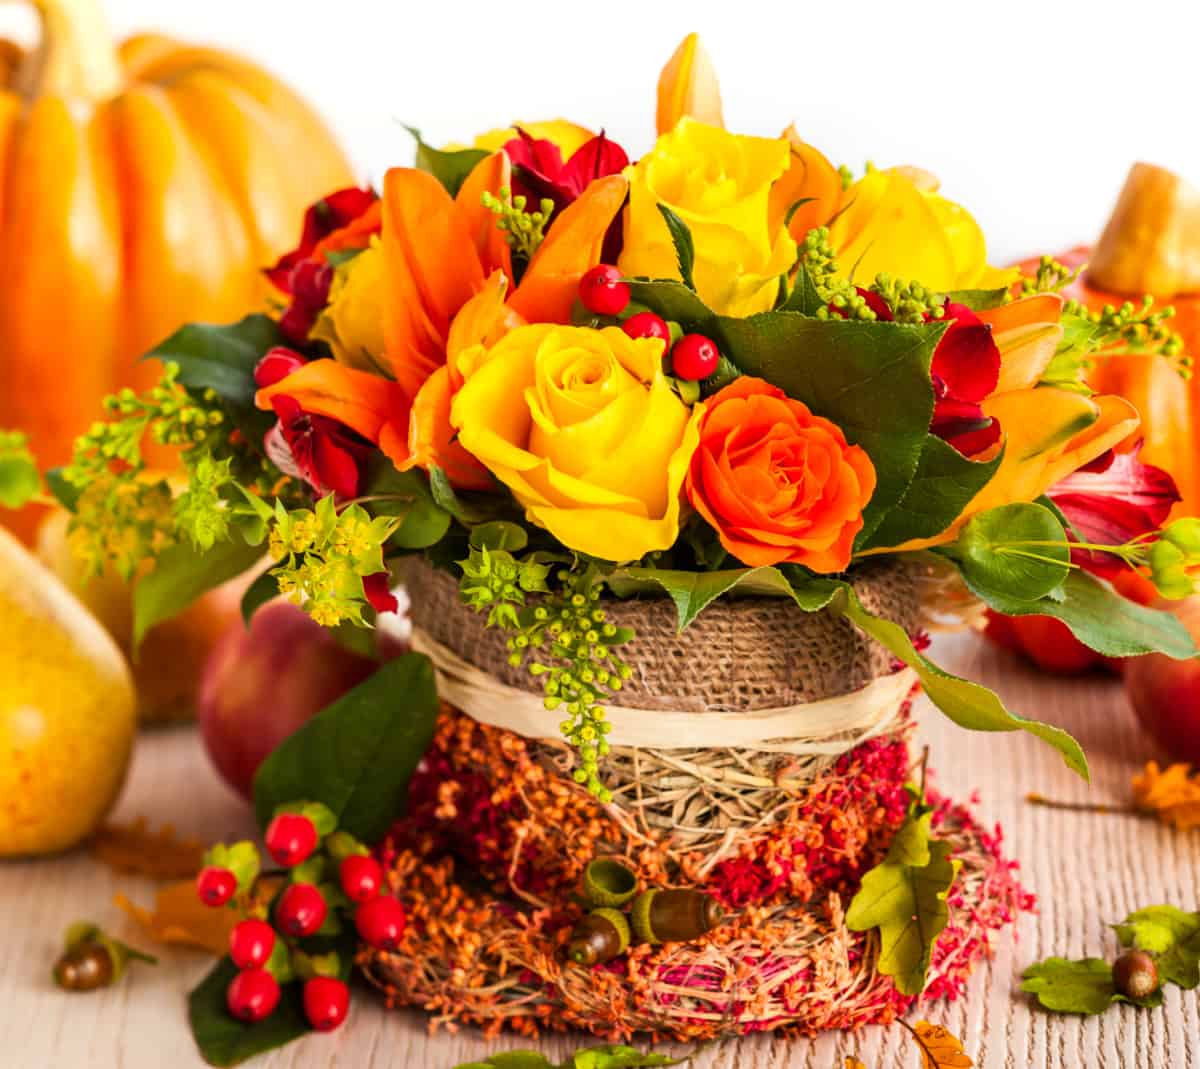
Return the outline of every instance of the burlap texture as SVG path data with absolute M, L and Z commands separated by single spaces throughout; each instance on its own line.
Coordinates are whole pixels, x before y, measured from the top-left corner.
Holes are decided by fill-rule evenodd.
M 638 708 L 690 711 L 739 711 L 783 707 L 846 694 L 893 670 L 892 655 L 841 617 L 828 611 L 806 613 L 784 598 L 723 598 L 707 608 L 684 633 L 678 635 L 676 610 L 670 598 L 607 599 L 604 605 L 612 622 L 635 629 L 637 638 L 620 650 L 634 674 L 622 691 L 622 703 Z M 422 558 L 412 558 L 406 576 L 414 624 L 467 661 L 513 687 L 541 694 L 539 683 L 523 668 L 509 665 L 505 632 L 486 626 L 485 617 L 466 608 L 459 599 L 457 576 L 434 568 Z M 853 572 L 853 586 L 866 609 L 915 633 L 922 626 L 916 568 L 906 561 L 895 559 L 869 563 Z

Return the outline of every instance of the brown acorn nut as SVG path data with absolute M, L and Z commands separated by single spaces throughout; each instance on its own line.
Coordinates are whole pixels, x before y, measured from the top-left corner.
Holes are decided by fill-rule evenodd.
M 114 962 L 108 948 L 100 942 L 86 942 L 64 952 L 54 966 L 53 975 L 56 984 L 63 989 L 73 991 L 89 991 L 108 986 L 114 979 Z
M 676 889 L 672 890 L 649 890 L 635 899 L 632 910 L 632 922 L 635 931 L 642 941 L 653 944 L 669 942 L 685 942 L 695 940 L 720 925 L 724 919 L 725 911 L 719 902 L 710 895 L 695 889 Z
M 630 931 L 628 922 L 623 914 L 612 908 L 599 908 L 586 915 L 576 924 L 567 947 L 567 957 L 577 964 L 588 966 L 610 961 L 626 951 L 630 942 Z
M 1130 950 L 1118 957 L 1113 966 L 1113 979 L 1116 989 L 1127 998 L 1138 1000 L 1146 998 L 1159 989 L 1160 980 L 1155 960 L 1147 953 L 1140 950 Z

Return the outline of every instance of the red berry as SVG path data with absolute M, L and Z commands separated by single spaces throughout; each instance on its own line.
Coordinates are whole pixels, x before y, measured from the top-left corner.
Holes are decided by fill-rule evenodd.
M 307 361 L 298 353 L 286 347 L 276 346 L 268 351 L 260 360 L 254 370 L 254 382 L 260 389 L 272 386 L 303 366 Z
M 674 376 L 686 380 L 698 381 L 707 378 L 716 371 L 720 357 L 719 350 L 712 340 L 700 334 L 687 334 L 680 338 L 670 352 Z
M 392 897 L 380 896 L 359 904 L 355 914 L 355 925 L 359 935 L 368 945 L 381 950 L 396 950 L 406 925 L 406 914 L 402 905 Z
M 226 1004 L 231 1014 L 242 1021 L 251 1022 L 261 1021 L 270 1015 L 278 1004 L 280 997 L 279 985 L 273 976 L 264 969 L 254 968 L 240 972 L 231 982 L 226 993 Z
M 305 937 L 315 934 L 324 923 L 327 913 L 327 905 L 320 891 L 311 884 L 298 883 L 290 885 L 283 893 L 276 908 L 275 917 L 278 927 L 286 934 L 295 937 Z
M 353 902 L 362 903 L 379 895 L 383 880 L 383 872 L 378 862 L 373 857 L 362 855 L 351 855 L 344 859 L 340 867 L 340 880 L 343 891 Z
M 315 259 L 308 259 L 298 263 L 291 271 L 289 279 L 292 296 L 311 309 L 321 309 L 327 304 L 334 273 L 332 266 Z
M 628 336 L 635 339 L 646 338 L 658 338 L 669 344 L 670 338 L 670 329 L 666 321 L 651 311 L 644 311 L 635 314 L 623 322 L 622 327 Z
M 313 821 L 305 815 L 294 813 L 281 813 L 270 822 L 266 831 L 265 841 L 268 851 L 276 862 L 285 867 L 293 867 L 302 863 L 311 855 L 318 845 L 319 837 Z
M 257 919 L 248 919 L 238 923 L 230 932 L 230 955 L 235 965 L 241 969 L 259 968 L 264 966 L 270 957 L 275 945 L 276 937 L 274 929 L 265 921 Z
M 237 879 L 229 869 L 213 866 L 207 866 L 198 874 L 196 886 L 199 898 L 206 906 L 213 907 L 223 906 L 232 898 L 237 889 Z
M 349 991 L 347 985 L 339 979 L 321 976 L 317 976 L 307 981 L 303 989 L 303 1003 L 306 1016 L 313 1029 L 324 1032 L 333 1030 L 340 1026 L 346 1018 L 349 1002 Z
M 631 298 L 630 286 L 622 280 L 622 275 L 618 268 L 612 265 L 600 264 L 590 269 L 582 276 L 579 286 L 579 298 L 585 308 L 596 314 L 616 316 L 626 308 Z

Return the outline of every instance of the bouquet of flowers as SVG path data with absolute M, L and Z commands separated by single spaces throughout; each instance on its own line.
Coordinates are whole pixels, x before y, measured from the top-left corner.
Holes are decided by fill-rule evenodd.
M 659 80 L 657 142 L 635 160 L 612 139 L 563 121 L 524 123 L 440 150 L 417 138 L 417 165 L 388 171 L 379 190 L 341 189 L 309 209 L 299 246 L 270 270 L 280 308 L 229 327 L 188 326 L 151 352 L 167 369 L 150 394 L 122 393 L 49 484 L 74 512 L 72 540 L 87 560 L 132 574 L 147 556 L 156 563 L 135 594 L 139 631 L 269 554 L 272 564 L 247 594 L 247 611 L 280 594 L 347 636 L 398 606 L 392 587 L 406 559 L 418 649 L 431 657 L 447 711 L 420 736 L 426 759 L 367 821 L 378 841 L 407 796 L 409 812 L 378 854 L 411 918 L 407 932 L 367 950 L 366 969 L 394 1001 L 422 1003 L 443 1018 L 696 1036 L 783 1026 L 812 1030 L 883 1018 L 920 994 L 953 991 L 996 928 L 1026 902 L 995 846 L 965 811 L 909 782 L 909 706 L 918 683 L 941 712 L 968 730 L 1033 732 L 1086 777 L 1086 758 L 1067 732 L 1008 710 L 993 692 L 941 670 L 924 655 L 927 629 L 945 615 L 1051 616 L 1103 656 L 1197 653 L 1171 616 L 1123 599 L 1106 579 L 1114 566 L 1139 572 L 1170 597 L 1190 592 L 1200 556 L 1200 522 L 1136 506 L 1148 470 L 1136 460 L 1137 412 L 1119 397 L 1093 395 L 1083 377 L 1093 353 L 1138 352 L 1187 368 L 1164 312 L 1127 308 L 1090 313 L 1058 294 L 1072 275 L 1049 260 L 1029 279 L 989 266 L 980 226 L 918 168 L 837 168 L 790 128 L 777 138 L 726 131 L 713 69 L 693 36 L 682 44 Z M 343 815 L 316 773 L 281 790 L 278 752 L 258 783 L 272 804 L 304 799 Z M 183 489 L 148 473 L 140 449 L 145 436 L 181 450 Z M 918 933 L 885 912 L 889 883 L 921 872 L 908 915 L 929 913 Z M 1100 495 L 1054 493 L 1093 468 L 1107 472 Z M 787 684 L 751 701 L 725 678 L 753 687 L 782 672 Z M 480 888 L 454 875 L 466 859 Z

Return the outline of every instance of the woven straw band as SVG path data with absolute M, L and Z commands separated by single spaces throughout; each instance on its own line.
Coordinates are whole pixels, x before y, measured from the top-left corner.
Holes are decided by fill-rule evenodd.
M 641 709 L 605 703 L 605 714 L 612 727 L 607 737 L 612 745 L 658 749 L 743 748 L 764 752 L 796 754 L 839 754 L 889 727 L 917 680 L 910 668 L 880 678 L 847 695 L 785 707 L 736 712 L 695 712 Z M 461 658 L 419 628 L 413 628 L 412 647 L 430 657 L 437 671 L 440 697 L 477 721 L 535 739 L 557 738 L 562 714 L 545 709 L 541 696 L 509 686 Z

